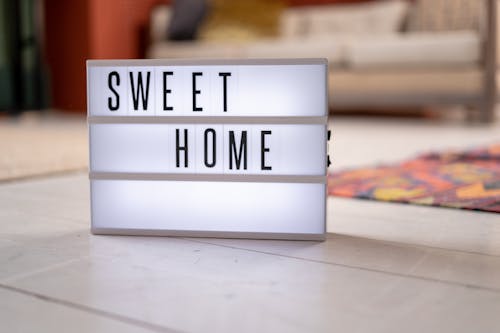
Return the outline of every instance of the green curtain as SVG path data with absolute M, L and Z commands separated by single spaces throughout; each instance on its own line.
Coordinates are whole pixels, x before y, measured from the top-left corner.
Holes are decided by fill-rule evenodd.
M 42 64 L 40 40 L 41 28 L 37 21 L 38 9 L 41 1 L 35 0 L 0 0 L 0 110 L 14 112 L 46 108 L 47 104 L 46 76 Z

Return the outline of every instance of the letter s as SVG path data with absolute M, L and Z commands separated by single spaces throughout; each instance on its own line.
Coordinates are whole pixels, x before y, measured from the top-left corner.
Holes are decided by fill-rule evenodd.
M 113 71 L 108 74 L 108 86 L 111 91 L 112 91 L 116 98 L 116 102 L 113 106 L 113 101 L 112 97 L 108 97 L 108 107 L 110 111 L 115 111 L 119 109 L 120 99 L 120 97 L 116 90 L 114 89 L 112 81 L 112 78 L 115 77 L 116 85 L 119 86 L 120 84 L 120 77 L 118 73 L 119 72 Z

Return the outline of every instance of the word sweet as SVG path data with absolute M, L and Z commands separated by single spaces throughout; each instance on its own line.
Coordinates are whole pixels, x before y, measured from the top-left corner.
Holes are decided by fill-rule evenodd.
M 200 86 L 200 81 L 206 76 L 213 74 L 200 71 L 190 72 L 175 72 L 171 70 L 156 71 L 156 75 L 160 77 L 159 81 L 161 88 L 161 110 L 166 111 L 174 111 L 175 107 L 169 103 L 172 94 L 179 94 L 184 87 L 178 86 L 175 90 L 171 81 L 178 76 L 188 76 L 191 84 L 191 96 L 185 95 L 192 100 L 191 107 L 193 112 L 200 112 L 204 111 L 204 106 L 200 104 L 198 99 L 202 93 Z M 128 71 L 128 92 L 132 102 L 132 110 L 137 111 L 141 110 L 146 111 L 151 107 L 150 102 L 151 89 L 154 73 L 151 71 Z M 118 71 L 111 71 L 107 76 L 107 85 L 111 93 L 107 100 L 107 108 L 111 111 L 115 111 L 119 110 L 122 99 L 118 88 L 122 85 L 124 80 Z M 230 72 L 219 72 L 214 74 L 220 77 L 221 107 L 222 112 L 228 112 L 228 86 L 232 73 Z M 181 82 L 185 82 L 188 77 L 183 77 Z

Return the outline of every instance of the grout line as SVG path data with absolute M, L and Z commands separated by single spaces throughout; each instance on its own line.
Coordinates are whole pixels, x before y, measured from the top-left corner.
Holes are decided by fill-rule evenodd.
M 80 175 L 87 175 L 85 174 L 88 170 L 88 166 L 80 166 L 76 167 L 62 170 L 51 170 L 44 172 L 40 173 L 26 174 L 10 177 L 4 178 L 0 178 L 0 185 L 9 184 L 15 184 L 28 183 L 33 181 L 44 180 L 50 180 L 55 178 Z
M 496 258 L 500 258 L 500 255 L 488 253 L 484 253 L 476 251 L 468 251 L 452 248 L 447 248 L 429 245 L 414 243 L 407 243 L 395 241 L 387 240 L 381 240 L 376 238 L 362 237 L 351 236 L 346 234 L 337 234 L 344 236 L 349 237 L 366 239 L 371 241 L 378 242 L 386 242 L 392 244 L 396 246 L 400 246 L 405 245 L 411 248 L 425 248 L 447 252 L 453 252 L 461 254 L 474 255 L 484 256 Z
M 326 236 L 328 240 L 328 234 L 336 237 L 370 240 L 369 241 L 382 243 L 388 243 L 394 246 L 413 248 L 419 249 L 424 248 L 446 252 L 453 252 L 461 254 L 473 255 L 488 256 L 486 257 L 500 258 L 500 254 L 484 253 L 476 251 L 469 251 L 452 248 L 447 248 L 411 242 L 405 242 L 390 240 L 383 240 L 375 238 L 358 236 L 347 234 L 326 232 Z
M 2 284 L 12 282 L 16 280 L 21 279 L 32 276 L 33 275 L 42 273 L 46 272 L 62 267 L 69 265 L 69 264 L 77 262 L 83 259 L 88 259 L 89 257 L 87 256 L 83 256 L 85 257 L 80 257 L 60 262 L 37 269 L 25 272 L 12 275 L 10 275 L 2 279 L 0 279 L 0 284 Z
M 228 245 L 223 245 L 195 239 L 183 238 L 184 240 L 204 244 L 245 251 L 276 256 L 286 258 L 314 263 L 324 264 L 327 265 L 371 272 L 400 277 L 425 281 L 462 287 L 472 289 L 487 291 L 500 294 L 500 288 L 487 287 L 474 284 L 458 282 L 422 276 L 412 275 L 401 273 L 386 271 L 379 269 L 339 263 L 331 262 L 323 260 L 311 259 L 289 255 L 287 255 L 252 249 L 244 248 Z
M 0 289 L 8 290 L 12 292 L 39 299 L 39 300 L 67 307 L 103 317 L 134 326 L 149 330 L 154 332 L 165 333 L 182 332 L 180 331 L 171 329 L 167 327 L 154 324 L 121 315 L 107 311 L 98 309 L 83 305 L 60 299 L 55 298 L 38 293 L 7 285 L 0 283 Z

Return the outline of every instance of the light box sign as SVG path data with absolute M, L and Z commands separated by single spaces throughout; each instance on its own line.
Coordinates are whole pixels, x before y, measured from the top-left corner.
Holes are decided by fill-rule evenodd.
M 90 164 L 92 233 L 99 234 L 194 236 L 315 240 L 324 238 L 326 223 L 327 112 L 327 62 L 323 59 L 278 59 L 270 60 L 88 60 L 87 65 L 87 82 Z

